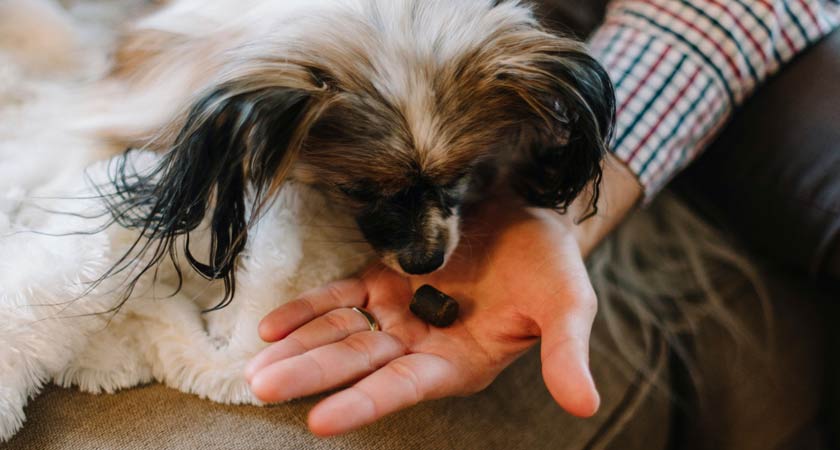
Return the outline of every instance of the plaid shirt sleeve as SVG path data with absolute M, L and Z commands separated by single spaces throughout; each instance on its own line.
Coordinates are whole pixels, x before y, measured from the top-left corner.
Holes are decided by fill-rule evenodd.
M 737 107 L 766 79 L 796 55 L 837 27 L 840 22 L 840 0 L 614 0 L 610 5 L 606 20 L 589 41 L 595 55 L 607 69 L 616 87 L 617 121 L 613 151 L 638 177 L 649 200 L 682 168 L 701 152 Z

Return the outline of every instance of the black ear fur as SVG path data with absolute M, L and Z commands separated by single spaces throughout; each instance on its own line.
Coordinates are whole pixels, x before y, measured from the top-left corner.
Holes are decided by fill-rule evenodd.
M 223 279 L 225 284 L 225 296 L 215 309 L 226 306 L 233 296 L 235 285 L 235 263 L 246 242 L 248 223 L 259 213 L 265 195 L 287 171 L 297 152 L 300 124 L 312 101 L 311 95 L 303 90 L 275 87 L 237 93 L 232 87 L 226 86 L 210 92 L 193 105 L 187 116 L 185 124 L 171 149 L 151 173 L 143 174 L 130 173 L 124 160 L 112 178 L 114 192 L 103 196 L 114 221 L 127 228 L 140 229 L 141 236 L 124 257 L 103 278 L 127 269 L 136 258 L 146 256 L 142 270 L 132 275 L 127 297 L 142 274 L 156 266 L 168 253 L 180 277 L 176 253 L 177 238 L 181 235 L 184 254 L 190 266 L 208 279 Z M 207 263 L 199 262 L 190 250 L 189 233 L 197 228 L 209 214 L 211 238 L 210 259 Z M 250 186 L 254 200 L 250 214 L 246 205 L 246 191 Z
M 543 118 L 548 117 L 548 127 L 543 120 L 541 125 L 549 129 L 535 132 L 536 138 L 527 142 L 522 154 L 514 164 L 511 178 L 512 188 L 533 206 L 555 209 L 563 214 L 572 202 L 592 183 L 592 195 L 588 212 L 578 220 L 583 220 L 596 214 L 602 170 L 602 162 L 607 152 L 613 129 L 615 112 L 615 102 L 613 86 L 607 73 L 599 63 L 583 51 L 567 51 L 552 55 L 539 63 L 541 72 L 550 75 L 549 80 L 534 84 L 540 86 L 541 91 L 531 93 L 544 110 Z

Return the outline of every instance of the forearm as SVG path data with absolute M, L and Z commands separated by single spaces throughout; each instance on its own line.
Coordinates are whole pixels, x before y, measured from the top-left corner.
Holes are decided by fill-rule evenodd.
M 547 215 L 558 221 L 575 236 L 582 254 L 586 256 L 622 221 L 642 197 L 651 198 L 680 170 L 701 152 L 732 113 L 763 81 L 796 55 L 840 23 L 840 5 L 823 0 L 688 0 L 681 2 L 669 0 L 615 0 L 605 21 L 589 42 L 592 52 L 608 71 L 616 87 L 617 115 L 613 154 L 606 158 L 597 215 L 580 223 L 576 219 L 585 216 L 589 197 L 585 192 L 564 216 L 547 211 L 532 211 L 533 215 Z
M 708 144 L 738 105 L 745 101 L 763 81 L 811 44 L 835 28 L 840 20 L 840 4 L 826 0 L 615 0 L 611 4 L 606 20 L 589 41 L 592 52 L 608 71 L 616 87 L 617 107 L 616 135 L 612 149 L 638 178 L 645 190 L 646 197 L 651 198 L 682 168 L 691 162 Z
M 587 255 L 619 224 L 643 197 L 650 199 L 681 169 L 701 152 L 732 113 L 760 84 L 794 56 L 840 23 L 840 6 L 821 0 L 776 1 L 738 0 L 689 0 L 682 2 L 663 0 L 618 0 L 613 3 L 607 20 L 591 39 L 592 51 L 606 68 L 616 86 L 617 106 L 616 137 L 612 144 L 614 153 L 606 158 L 597 215 L 578 224 L 575 219 L 583 216 L 588 205 L 586 194 L 574 204 L 566 216 L 554 216 L 575 235 L 583 255 Z M 697 11 L 700 4 L 707 8 L 702 15 Z M 804 15 L 811 23 L 796 22 Z M 722 23 L 730 23 L 730 28 L 722 28 Z

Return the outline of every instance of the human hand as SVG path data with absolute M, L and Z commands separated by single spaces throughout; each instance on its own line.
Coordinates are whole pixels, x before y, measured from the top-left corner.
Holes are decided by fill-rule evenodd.
M 260 337 L 273 344 L 256 356 L 245 371 L 255 396 L 266 402 L 279 402 L 353 384 L 321 401 L 309 414 L 309 428 L 318 435 L 332 435 L 347 432 L 422 401 L 451 396 L 468 395 L 486 388 L 504 368 L 542 338 L 543 379 L 555 400 L 570 413 L 584 417 L 595 414 L 600 400 L 588 368 L 589 335 L 596 309 L 596 299 L 584 265 L 581 250 L 570 223 L 551 212 L 499 204 L 485 206 L 465 223 L 462 243 L 444 268 L 427 276 L 407 278 L 379 265 L 369 268 L 361 278 L 337 282 L 308 293 L 268 314 L 259 325 Z M 434 328 L 414 316 L 407 308 L 415 288 L 428 283 L 459 300 L 461 314 L 456 322 L 448 328 Z M 351 306 L 364 307 L 378 319 L 382 331 L 369 331 L 369 324 Z

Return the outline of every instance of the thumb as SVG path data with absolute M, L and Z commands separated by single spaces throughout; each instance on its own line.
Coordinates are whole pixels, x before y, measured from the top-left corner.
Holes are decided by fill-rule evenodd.
M 542 330 L 541 357 L 544 382 L 556 402 L 564 409 L 573 415 L 580 417 L 592 417 L 597 411 L 600 404 L 600 398 L 589 368 L 589 340 L 595 308 L 585 306 L 571 311 L 567 309 L 558 316 L 547 317 Z

